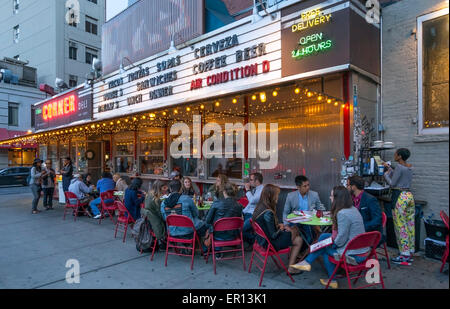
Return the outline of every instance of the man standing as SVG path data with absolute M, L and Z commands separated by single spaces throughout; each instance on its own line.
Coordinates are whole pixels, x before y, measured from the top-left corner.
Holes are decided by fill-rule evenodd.
M 354 206 L 359 210 L 363 218 L 365 228 L 366 232 L 379 231 L 383 236 L 382 227 L 382 216 L 380 207 L 378 201 L 375 197 L 364 191 L 364 187 L 365 183 L 363 178 L 359 176 L 352 176 L 347 179 L 347 188 L 352 196 Z
M 260 173 L 252 173 L 249 178 L 249 182 L 245 184 L 246 196 L 249 202 L 247 206 L 244 208 L 243 213 L 244 218 L 243 235 L 244 239 L 251 244 L 253 244 L 255 237 L 252 227 L 250 223 L 250 219 L 252 218 L 254 210 L 260 199 L 261 194 L 264 187 L 263 182 L 263 175 Z
M 308 178 L 302 175 L 295 178 L 295 182 L 297 190 L 288 194 L 286 200 L 283 213 L 283 223 L 288 225 L 287 216 L 295 211 L 311 211 L 314 209 L 319 209 L 321 206 L 321 202 L 318 193 L 314 191 L 310 190 L 310 183 Z
M 53 197 L 55 186 L 55 179 L 56 175 L 55 171 L 52 167 L 52 162 L 49 158 L 45 162 L 45 168 L 46 174 L 42 179 L 42 186 L 44 194 L 44 201 L 43 199 L 44 207 L 48 210 L 53 210 Z

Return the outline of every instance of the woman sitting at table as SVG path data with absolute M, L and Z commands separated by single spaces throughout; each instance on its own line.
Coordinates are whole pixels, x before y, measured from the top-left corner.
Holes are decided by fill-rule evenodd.
M 296 264 L 289 266 L 299 270 L 306 271 L 310 271 L 312 262 L 322 255 L 329 278 L 334 273 L 335 265 L 329 261 L 330 255 L 339 260 L 346 247 L 350 240 L 359 235 L 365 233 L 364 224 L 362 217 L 358 209 L 354 207 L 351 196 L 347 189 L 341 185 L 332 189 L 330 198 L 332 203 L 332 208 L 331 212 L 333 224 L 333 234 L 325 233 L 320 236 L 318 241 L 324 240 L 330 237 L 334 240 L 331 246 L 325 247 L 309 254 L 304 260 Z M 347 263 L 354 265 L 361 262 L 366 258 L 359 255 L 369 252 L 369 247 L 357 250 L 351 250 L 347 251 Z M 337 289 L 338 285 L 336 280 L 331 280 L 330 287 Z M 327 285 L 329 279 L 320 279 L 321 285 Z
M 142 185 L 142 179 L 138 178 L 133 179 L 133 180 L 130 186 L 126 189 L 124 198 L 124 202 L 125 206 L 135 220 L 139 219 L 140 217 L 141 204 L 143 203 L 145 199 L 145 195 L 140 190 L 140 189 Z M 137 196 L 139 195 L 143 195 L 141 197 Z
M 292 230 L 287 226 L 278 223 L 278 217 L 276 213 L 276 209 L 280 188 L 271 184 L 267 184 L 262 191 L 260 199 L 255 208 L 252 218 L 253 221 L 258 223 L 258 224 L 264 232 L 270 242 L 277 251 L 291 247 L 289 259 L 289 265 L 293 265 L 295 263 L 297 256 L 300 251 L 303 241 L 301 237 L 296 232 L 296 230 Z M 256 240 L 260 246 L 266 248 L 267 246 L 265 239 L 257 235 Z M 290 274 L 298 274 L 300 271 L 290 266 L 288 270 Z
M 226 183 L 230 182 L 229 181 L 227 176 L 223 174 L 219 174 L 216 179 L 216 181 L 214 185 L 209 188 L 208 193 L 212 194 L 214 200 L 219 199 L 223 199 L 224 197 L 223 193 L 223 189 Z
M 221 199 L 214 202 L 209 210 L 205 220 L 206 223 L 212 226 L 218 220 L 223 218 L 236 217 L 242 218 L 242 207 L 235 199 L 237 191 L 237 187 L 231 183 L 226 183 L 223 191 L 224 199 Z M 236 231 L 227 231 L 223 232 L 215 232 L 215 239 L 220 240 L 232 240 L 236 238 Z M 212 232 L 212 229 L 209 230 Z
M 160 180 L 156 180 L 153 184 L 145 200 L 145 208 L 141 210 L 141 215 L 149 220 L 153 231 L 158 241 L 160 248 L 164 248 L 165 228 L 165 222 L 162 216 L 161 211 L 161 198 L 168 193 L 168 184 Z
M 195 187 L 194 189 L 194 185 L 192 181 L 189 177 L 183 177 L 182 182 L 182 194 L 185 195 L 192 197 L 197 194 L 198 196 L 199 192 Z

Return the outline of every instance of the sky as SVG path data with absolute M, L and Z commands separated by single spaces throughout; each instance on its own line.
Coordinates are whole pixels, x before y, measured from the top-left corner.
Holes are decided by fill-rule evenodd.
M 108 20 L 116 15 L 126 8 L 128 4 L 128 0 L 106 0 L 106 6 L 107 10 L 106 15 L 106 19 Z

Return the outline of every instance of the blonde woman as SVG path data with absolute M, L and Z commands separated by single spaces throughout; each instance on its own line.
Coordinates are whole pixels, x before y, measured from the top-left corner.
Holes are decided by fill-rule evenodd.
M 161 246 L 164 239 L 165 233 L 165 222 L 162 216 L 160 208 L 161 208 L 162 197 L 168 193 L 168 184 L 160 180 L 156 180 L 149 191 L 145 200 L 145 208 L 141 210 L 141 215 L 147 217 L 152 227 L 153 231 Z
M 224 199 L 223 191 L 224 191 L 225 184 L 229 183 L 228 177 L 227 176 L 223 174 L 219 174 L 216 179 L 216 181 L 214 185 L 210 187 L 211 188 L 207 191 L 213 195 L 214 199 Z

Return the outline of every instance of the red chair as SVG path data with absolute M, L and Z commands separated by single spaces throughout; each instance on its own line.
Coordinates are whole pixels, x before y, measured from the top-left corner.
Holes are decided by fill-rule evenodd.
M 364 233 L 357 236 L 350 241 L 347 245 L 340 259 L 341 260 L 335 260 L 334 257 L 329 257 L 330 262 L 337 265 L 335 269 L 327 284 L 326 289 L 328 288 L 330 283 L 335 276 L 339 268 L 343 268 L 345 271 L 348 283 L 351 290 L 352 288 L 351 279 L 355 279 L 353 284 L 356 284 L 357 280 L 365 275 L 361 275 L 362 272 L 366 272 L 371 268 L 366 266 L 367 262 L 372 259 L 379 262 L 376 254 L 376 249 L 380 241 L 381 237 L 381 233 L 377 231 L 372 232 Z M 365 254 L 365 258 L 363 262 L 357 265 L 351 265 L 347 264 L 346 254 L 348 250 L 355 250 L 362 249 L 365 248 L 370 248 L 369 252 Z M 383 289 L 385 288 L 380 266 L 379 269 L 380 283 L 374 283 L 358 288 L 363 288 L 381 284 Z M 349 277 L 354 274 L 358 271 L 358 275 L 355 277 Z
M 77 217 L 80 209 L 88 216 L 90 216 L 86 208 L 88 205 L 88 203 L 81 203 L 77 196 L 73 193 L 71 192 L 65 192 L 64 194 L 65 196 L 66 204 L 65 204 L 63 220 L 65 220 L 67 210 L 70 209 L 73 211 L 74 215 L 74 220 L 75 222 Z M 72 204 L 70 200 L 76 200 L 77 202 L 76 204 Z
M 115 236 L 114 236 L 116 239 L 117 231 L 119 230 L 124 233 L 123 241 L 125 243 L 128 226 L 130 224 L 134 224 L 135 220 L 134 219 L 125 206 L 121 201 L 115 201 L 115 203 L 114 203 L 117 208 L 119 213 L 118 216 L 116 224 L 115 232 Z
M 167 242 L 165 260 L 165 266 L 167 266 L 168 255 L 191 256 L 191 271 L 193 268 L 195 249 L 195 244 L 197 240 L 201 249 L 200 239 L 199 241 L 197 232 L 194 225 L 192 221 L 189 217 L 181 215 L 170 215 L 166 217 L 167 229 L 167 235 L 168 233 Z M 190 239 L 179 238 L 170 235 L 170 226 L 177 227 L 192 228 L 193 232 L 193 237 Z M 184 254 L 178 252 L 179 249 L 186 250 L 192 250 L 191 255 Z M 169 252 L 169 248 L 174 248 L 175 252 Z M 191 246 L 182 246 L 178 244 L 186 244 Z
M 213 264 L 214 272 L 216 275 L 216 253 L 234 252 L 233 257 L 223 258 L 223 260 L 228 260 L 242 258 L 244 270 L 246 269 L 245 264 L 245 260 L 242 230 L 244 222 L 243 218 L 237 217 L 232 217 L 228 218 L 223 218 L 218 220 L 214 223 L 213 232 L 211 236 L 212 242 L 211 246 L 208 250 L 206 258 L 206 262 L 207 264 L 210 252 L 210 248 L 212 247 Z M 239 230 L 240 234 L 233 240 L 229 240 L 223 241 L 215 240 L 214 233 L 216 232 L 231 231 L 235 230 Z M 215 247 L 239 247 L 234 249 L 220 250 L 216 251 Z M 236 256 L 236 252 L 240 251 L 242 255 Z
M 264 274 L 266 267 L 268 257 L 270 256 L 274 262 L 276 266 L 280 269 L 280 267 L 276 261 L 273 256 L 276 256 L 281 265 L 291 280 L 295 282 L 279 255 L 282 254 L 288 254 L 289 256 L 290 251 L 290 247 L 279 251 L 277 252 L 259 225 L 250 218 L 254 232 L 258 235 L 266 240 L 267 244 L 267 248 L 261 247 L 255 239 L 252 255 L 249 267 L 249 272 L 250 274 L 253 262 L 255 255 L 262 262 L 264 263 L 262 267 L 256 263 L 255 259 L 255 265 L 262 271 L 259 283 L 259 286 L 261 286 Z
M 390 269 L 390 264 L 389 257 L 387 249 L 386 241 L 384 241 L 383 245 L 384 253 L 382 252 L 376 252 L 381 256 L 382 256 L 386 257 L 387 261 L 388 269 Z M 383 229 L 385 229 L 387 220 L 387 217 L 385 213 L 383 211 L 382 213 L 382 225 Z
M 156 236 L 153 231 L 153 230 L 150 229 L 149 231 L 151 236 L 152 236 L 153 242 L 152 246 L 151 244 L 152 250 L 152 252 L 151 259 L 149 260 L 153 261 L 154 254 L 156 250 L 157 242 L 158 242 L 156 238 Z M 142 248 L 140 251 L 140 254 L 144 253 L 143 252 Z M 147 219 L 148 218 L 144 219 L 147 220 Z
M 442 265 L 440 269 L 440 272 L 442 272 L 447 261 L 449 253 L 449 236 L 447 233 L 446 240 L 446 247 L 445 252 L 442 259 Z M 444 222 L 447 228 L 448 231 L 449 229 L 449 218 L 447 214 L 443 211 L 441 211 L 440 214 L 440 216 Z
M 114 225 L 115 223 L 113 217 L 117 208 L 116 204 L 115 206 L 115 201 L 114 190 L 110 190 L 99 194 L 101 195 L 100 196 L 101 202 L 101 216 L 99 220 L 99 224 L 101 224 L 101 222 L 104 217 L 105 212 L 108 213 L 110 218 Z M 108 200 L 112 200 L 112 202 L 108 203 L 104 202 Z

